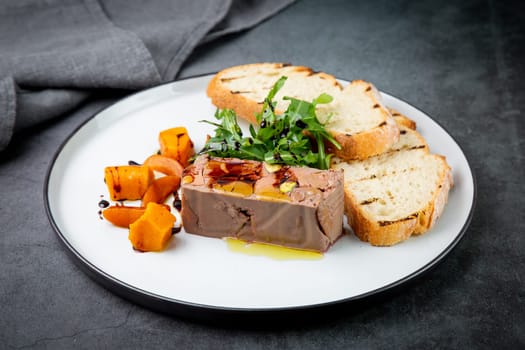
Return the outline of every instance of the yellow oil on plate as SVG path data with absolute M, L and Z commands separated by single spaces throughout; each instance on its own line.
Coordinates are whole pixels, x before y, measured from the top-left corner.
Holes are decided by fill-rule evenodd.
M 277 260 L 318 260 L 322 259 L 324 255 L 319 252 L 289 248 L 273 245 L 261 243 L 253 243 L 233 238 L 225 238 L 229 250 L 233 252 L 253 256 L 262 256 Z

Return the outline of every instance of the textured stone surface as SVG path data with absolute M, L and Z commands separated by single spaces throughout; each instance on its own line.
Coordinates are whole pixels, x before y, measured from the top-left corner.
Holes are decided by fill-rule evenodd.
M 108 97 L 88 103 L 75 113 L 18 134 L 6 151 L 0 154 L 0 179 L 2 198 L 0 206 L 0 348 L 32 347 L 37 348 L 220 348 L 235 349 L 292 348 L 302 349 L 377 348 L 496 348 L 513 349 L 525 347 L 525 303 L 524 176 L 525 45 L 525 29 L 520 2 L 468 1 L 458 3 L 454 1 L 305 1 L 297 3 L 249 32 L 232 36 L 199 48 L 184 67 L 181 77 L 212 71 L 231 65 L 261 61 L 286 61 L 327 71 L 345 79 L 361 78 L 374 82 L 380 89 L 402 98 L 426 112 L 447 129 L 463 148 L 477 177 L 477 205 L 471 225 L 460 244 L 434 269 L 404 288 L 359 309 L 334 310 L 334 318 L 301 326 L 291 324 L 263 330 L 210 325 L 162 315 L 128 302 L 100 286 L 79 270 L 63 249 L 47 219 L 42 199 L 45 173 L 58 146 L 78 126 L 100 108 L 114 101 L 117 97 Z

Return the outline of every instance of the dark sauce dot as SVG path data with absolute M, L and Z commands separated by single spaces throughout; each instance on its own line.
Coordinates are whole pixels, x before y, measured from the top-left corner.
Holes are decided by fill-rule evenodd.
M 172 230 L 172 235 L 174 235 L 180 232 L 182 228 L 183 227 L 179 226 L 177 227 L 173 227 Z
M 137 165 L 137 166 L 141 164 L 137 162 L 132 160 L 129 160 L 128 163 L 128 165 Z
M 180 213 L 182 207 L 181 202 L 181 200 L 177 198 L 173 201 L 173 207 L 177 209 Z
M 101 220 L 103 220 L 102 211 L 103 210 L 99 210 L 98 213 L 100 221 Z
M 260 126 L 261 128 L 265 128 L 267 124 L 266 121 L 267 120 L 263 120 L 262 122 L 261 120 Z
M 101 200 L 100 202 L 99 200 L 98 206 L 101 208 L 106 208 L 111 204 L 106 200 Z

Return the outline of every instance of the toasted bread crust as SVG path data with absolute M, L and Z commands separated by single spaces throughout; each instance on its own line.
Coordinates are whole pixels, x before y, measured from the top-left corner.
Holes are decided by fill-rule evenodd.
M 444 170 L 441 176 L 441 180 L 431 202 L 428 203 L 427 207 L 418 213 L 418 224 L 413 233 L 414 234 L 423 234 L 432 228 L 441 215 L 448 200 L 448 196 L 450 189 L 454 186 L 451 168 L 447 163 L 445 157 L 438 155 L 433 155 L 438 158 L 439 156 L 444 164 Z
M 255 63 L 228 68 L 221 71 L 214 76 L 207 87 L 207 94 L 215 106 L 222 109 L 229 108 L 234 110 L 238 116 L 252 123 L 256 124 L 256 114 L 261 111 L 263 101 L 259 101 L 246 97 L 242 91 L 231 91 L 226 82 L 243 77 L 246 71 L 257 69 L 271 72 L 277 78 L 283 75 L 289 75 L 318 78 L 324 80 L 333 87 L 343 92 L 341 96 L 344 98 L 344 92 L 349 91 L 349 87 L 358 85 L 362 86 L 362 91 L 370 100 L 370 108 L 374 107 L 374 113 L 382 113 L 382 118 L 375 127 L 353 134 L 333 129 L 327 124 L 327 129 L 342 146 L 340 150 L 327 143 L 330 152 L 343 159 L 351 160 L 356 159 L 364 159 L 385 152 L 398 140 L 399 130 L 388 109 L 383 105 L 378 90 L 371 84 L 361 80 L 355 80 L 344 89 L 334 76 L 321 72 L 314 72 L 311 68 L 303 66 L 292 66 L 281 63 Z M 277 114 L 284 111 L 277 110 Z M 270 87 L 263 87 L 269 90 Z M 326 91 L 319 91 L 320 94 Z

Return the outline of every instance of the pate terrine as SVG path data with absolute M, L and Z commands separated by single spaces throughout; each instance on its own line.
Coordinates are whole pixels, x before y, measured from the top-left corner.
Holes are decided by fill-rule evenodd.
M 182 181 L 182 220 L 186 232 L 211 237 L 232 237 L 249 242 L 258 242 L 300 249 L 325 252 L 343 233 L 343 173 L 337 170 L 322 170 L 311 168 L 269 164 L 257 161 L 228 158 L 215 158 L 204 155 L 198 157 L 194 163 L 184 170 Z

